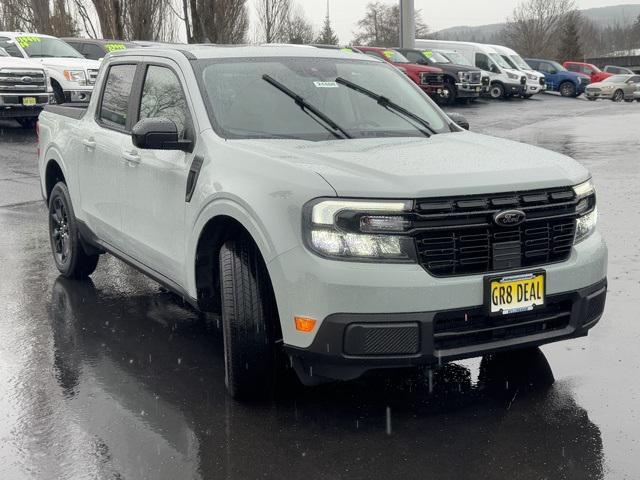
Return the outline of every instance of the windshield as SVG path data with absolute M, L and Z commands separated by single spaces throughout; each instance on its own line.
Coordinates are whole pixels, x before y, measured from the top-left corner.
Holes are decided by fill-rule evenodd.
M 6 57 L 10 55 L 2 48 L 0 48 L 0 57 Z
M 510 58 L 506 55 L 501 55 L 504 60 L 508 63 L 510 67 L 517 70 L 518 68 Z
M 519 55 L 515 54 L 514 55 L 510 55 L 508 58 L 510 59 L 510 63 L 512 63 L 518 68 L 524 70 L 531 70 L 531 68 Z
M 405 56 L 398 52 L 394 50 L 384 50 L 382 53 L 390 62 L 395 63 L 411 63 Z
M 548 61 L 549 65 L 550 63 L 552 67 L 559 72 L 560 71 L 567 71 L 567 69 L 563 66 L 557 62 L 553 61 Z
M 56 38 L 45 37 L 30 35 L 20 36 L 15 38 L 16 43 L 20 45 L 26 52 L 28 57 L 35 58 L 84 58 L 81 54 L 68 44 Z
M 274 138 L 301 139 L 314 141 L 331 140 L 337 138 L 291 99 L 264 79 L 265 75 L 283 85 L 338 125 L 352 138 L 403 136 L 424 136 L 407 119 L 384 107 L 371 98 L 335 81 L 340 77 L 385 97 L 429 123 L 431 128 L 439 133 L 450 131 L 445 120 L 419 90 L 396 69 L 384 63 L 363 60 L 279 57 L 275 58 L 248 58 L 201 61 L 197 65 L 201 85 L 213 125 L 218 133 L 225 138 Z
M 447 64 L 452 63 L 449 59 L 440 53 L 439 52 L 431 51 L 423 51 L 422 54 L 427 58 L 438 64 Z
M 457 52 L 451 51 L 441 51 L 440 53 L 447 58 L 453 63 L 458 65 L 473 66 L 471 62 L 466 59 L 463 55 Z
M 491 59 L 495 63 L 500 67 L 509 69 L 512 68 L 503 57 L 496 53 L 488 53 L 488 55 Z

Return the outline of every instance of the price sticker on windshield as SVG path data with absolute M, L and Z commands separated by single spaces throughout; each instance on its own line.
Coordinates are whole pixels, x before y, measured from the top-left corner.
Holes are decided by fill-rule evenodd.
M 383 54 L 386 58 L 390 59 L 394 56 L 394 52 L 391 50 L 385 50 L 384 52 L 383 50 Z
M 124 44 L 120 43 L 109 43 L 107 44 L 106 45 L 106 50 L 109 52 L 119 51 L 126 50 L 126 46 Z
M 433 52 L 431 51 L 423 51 L 422 53 L 425 58 L 431 58 L 433 56 Z
M 315 81 L 313 82 L 317 89 L 318 88 L 339 88 L 339 84 L 334 81 Z
M 41 42 L 41 38 L 36 36 L 19 36 L 21 37 L 16 37 L 16 40 L 21 47 L 24 48 L 28 48 L 31 44 Z

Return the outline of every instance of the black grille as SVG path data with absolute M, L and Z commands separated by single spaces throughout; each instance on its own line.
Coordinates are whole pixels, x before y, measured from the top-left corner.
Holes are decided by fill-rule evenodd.
M 541 77 L 539 80 L 540 85 L 542 86 L 546 85 L 546 81 L 545 77 Z
M 527 83 L 527 79 L 526 76 L 522 76 L 520 80 L 520 82 L 523 86 L 524 85 Z
M 96 69 L 89 69 L 88 72 L 89 76 L 88 79 L 88 83 L 92 85 L 95 84 L 98 74 L 98 70 Z
M 482 85 L 487 86 L 490 84 L 490 77 L 486 76 L 483 76 L 482 79 Z
M 420 343 L 419 327 L 417 323 L 402 323 L 400 324 L 350 324 L 345 331 L 344 350 L 347 355 L 386 355 L 415 354 L 419 351 Z
M 46 92 L 47 88 L 44 71 L 32 70 L 2 69 L 0 72 L 0 92 L 5 93 L 23 93 Z
M 421 85 L 427 85 L 442 86 L 444 78 L 442 74 L 421 73 Z
M 584 214 L 595 205 L 595 197 L 577 202 L 572 189 L 561 189 L 515 193 L 487 196 L 468 196 L 452 198 L 421 200 L 417 201 L 414 225 L 414 234 L 418 259 L 421 265 L 434 276 L 448 276 L 477 274 L 524 267 L 532 267 L 566 260 L 570 254 L 574 238 L 578 213 Z M 518 226 L 510 227 L 498 226 L 494 220 L 495 213 L 515 209 L 525 212 L 526 220 Z
M 479 307 L 469 310 L 450 311 L 437 314 L 434 319 L 434 346 L 436 350 L 446 350 L 471 346 L 555 331 L 567 328 L 570 322 L 572 304 L 571 300 L 556 301 L 551 297 L 547 299 L 547 305 L 528 313 L 522 313 L 493 317 L 487 316 L 483 308 Z

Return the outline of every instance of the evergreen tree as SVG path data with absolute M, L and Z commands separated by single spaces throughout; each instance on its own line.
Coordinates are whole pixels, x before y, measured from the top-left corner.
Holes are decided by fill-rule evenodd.
M 336 34 L 331 25 L 328 7 L 327 10 L 327 14 L 325 18 L 323 26 L 315 43 L 329 45 L 338 45 L 339 40 Z
M 566 15 L 560 27 L 560 43 L 558 47 L 557 59 L 561 62 L 571 60 L 578 61 L 584 59 L 584 55 L 580 33 L 582 18 L 579 11 L 575 10 Z

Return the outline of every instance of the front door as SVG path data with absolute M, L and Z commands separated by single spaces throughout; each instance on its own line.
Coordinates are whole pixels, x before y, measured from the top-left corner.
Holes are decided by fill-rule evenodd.
M 178 285 L 184 286 L 185 234 L 186 188 L 188 172 L 194 154 L 179 151 L 149 150 L 136 148 L 130 140 L 122 153 L 126 159 L 123 184 L 126 193 L 123 214 L 123 230 L 128 243 L 128 252 L 145 265 Z M 188 102 L 183 89 L 184 79 L 178 65 L 160 59 L 157 63 L 146 65 L 140 98 L 139 120 L 146 118 L 166 118 L 176 122 L 181 140 L 187 138 L 194 139 L 196 131 Z

